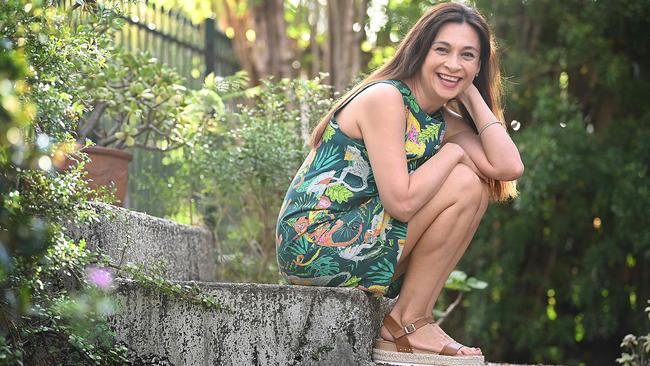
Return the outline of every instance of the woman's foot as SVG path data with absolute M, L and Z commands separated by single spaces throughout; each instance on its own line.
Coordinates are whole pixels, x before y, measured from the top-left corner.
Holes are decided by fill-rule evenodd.
M 413 333 L 406 335 L 412 347 L 415 348 L 439 353 L 445 345 L 455 341 L 449 336 L 436 324 L 428 324 L 420 328 Z M 465 346 L 459 350 L 458 355 L 482 355 L 480 348 L 475 348 Z M 386 327 L 382 326 L 380 333 L 381 338 L 388 341 L 393 341 L 393 338 Z

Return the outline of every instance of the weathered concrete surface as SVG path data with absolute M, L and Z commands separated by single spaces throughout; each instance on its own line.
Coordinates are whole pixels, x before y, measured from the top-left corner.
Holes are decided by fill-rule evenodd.
M 76 239 L 85 238 L 89 248 L 98 248 L 117 262 L 143 264 L 150 266 L 160 262 L 164 264 L 161 272 L 164 277 L 171 280 L 190 280 L 213 281 L 216 277 L 214 253 L 215 246 L 212 234 L 207 229 L 178 224 L 168 220 L 154 217 L 141 213 L 105 204 L 93 204 L 100 216 L 100 221 L 81 228 L 69 227 L 69 234 Z
M 520 364 L 500 363 L 493 363 L 486 360 L 485 366 L 490 366 L 562 366 L 560 365 L 556 365 L 532 364 Z M 376 363 L 375 366 L 393 366 L 388 364 L 382 363 Z M 485 358 L 489 358 L 489 354 L 488 356 Z
M 553 365 L 533 364 L 520 364 L 500 363 L 496 363 L 488 362 L 486 361 L 485 365 L 488 366 L 562 366 L 560 365 Z M 393 366 L 391 365 L 380 363 L 376 363 L 375 366 Z
M 156 357 L 167 360 L 169 365 L 219 366 L 280 365 L 373 366 L 370 355 L 373 342 L 388 304 L 386 300 L 370 299 L 361 291 L 353 289 L 247 284 L 198 283 L 205 293 L 213 295 L 223 308 L 219 310 L 211 310 L 163 295 L 154 290 L 141 288 L 133 282 L 121 280 L 116 293 L 118 312 L 111 320 L 120 341 L 125 342 L 135 353 L 144 358 Z
M 562 366 L 560 365 L 553 365 L 533 364 L 535 365 L 529 364 L 519 364 L 499 363 L 486 362 L 485 365 L 488 366 Z M 387 364 L 381 363 L 376 363 L 375 366 L 393 366 Z

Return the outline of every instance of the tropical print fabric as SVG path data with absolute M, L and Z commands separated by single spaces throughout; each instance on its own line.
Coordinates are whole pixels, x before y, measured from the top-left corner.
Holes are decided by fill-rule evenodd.
M 399 293 L 400 281 L 391 281 L 406 238 L 407 224 L 391 217 L 383 208 L 363 141 L 350 138 L 339 129 L 336 120 L 336 115 L 356 94 L 336 111 L 324 132 L 321 143 L 310 152 L 291 184 L 284 200 L 277 223 L 276 240 L 278 262 L 281 273 L 290 284 L 303 285 L 356 287 L 376 296 L 394 297 Z M 407 111 L 405 149 L 409 174 L 414 171 L 438 151 L 444 135 L 445 127 L 441 109 L 429 116 L 420 108 L 408 87 L 403 82 L 395 80 L 382 80 L 367 85 L 362 90 L 378 82 L 388 83 L 400 90 Z

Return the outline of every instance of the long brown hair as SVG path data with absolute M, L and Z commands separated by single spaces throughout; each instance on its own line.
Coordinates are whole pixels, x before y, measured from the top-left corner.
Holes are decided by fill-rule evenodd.
M 440 28 L 447 22 L 466 23 L 473 27 L 479 36 L 480 44 L 480 56 L 481 66 L 478 76 L 474 79 L 474 83 L 493 113 L 500 121 L 504 120 L 501 102 L 502 90 L 499 59 L 496 51 L 496 43 L 489 26 L 482 15 L 475 9 L 459 3 L 441 3 L 429 9 L 416 23 L 409 31 L 398 47 L 395 53 L 386 63 L 376 70 L 339 99 L 330 110 L 326 113 L 313 130 L 310 139 L 311 146 L 315 148 L 321 140 L 324 131 L 336 110 L 353 95 L 366 85 L 374 81 L 390 79 L 403 80 L 410 78 L 418 73 Z M 488 183 L 492 200 L 497 201 L 503 201 L 517 196 L 516 181 L 507 182 L 489 179 Z M 472 128 L 476 131 L 473 121 L 466 108 L 458 103 L 459 111 Z

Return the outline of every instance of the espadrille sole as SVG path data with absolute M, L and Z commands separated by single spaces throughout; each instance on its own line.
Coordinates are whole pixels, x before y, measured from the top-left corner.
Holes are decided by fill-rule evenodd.
M 377 363 L 382 363 L 391 365 L 408 366 L 419 366 L 423 365 L 440 366 L 485 366 L 484 356 L 446 356 L 424 350 L 414 349 L 414 353 L 401 352 L 397 352 L 394 343 L 383 340 L 378 340 L 375 344 L 372 357 L 373 361 Z

